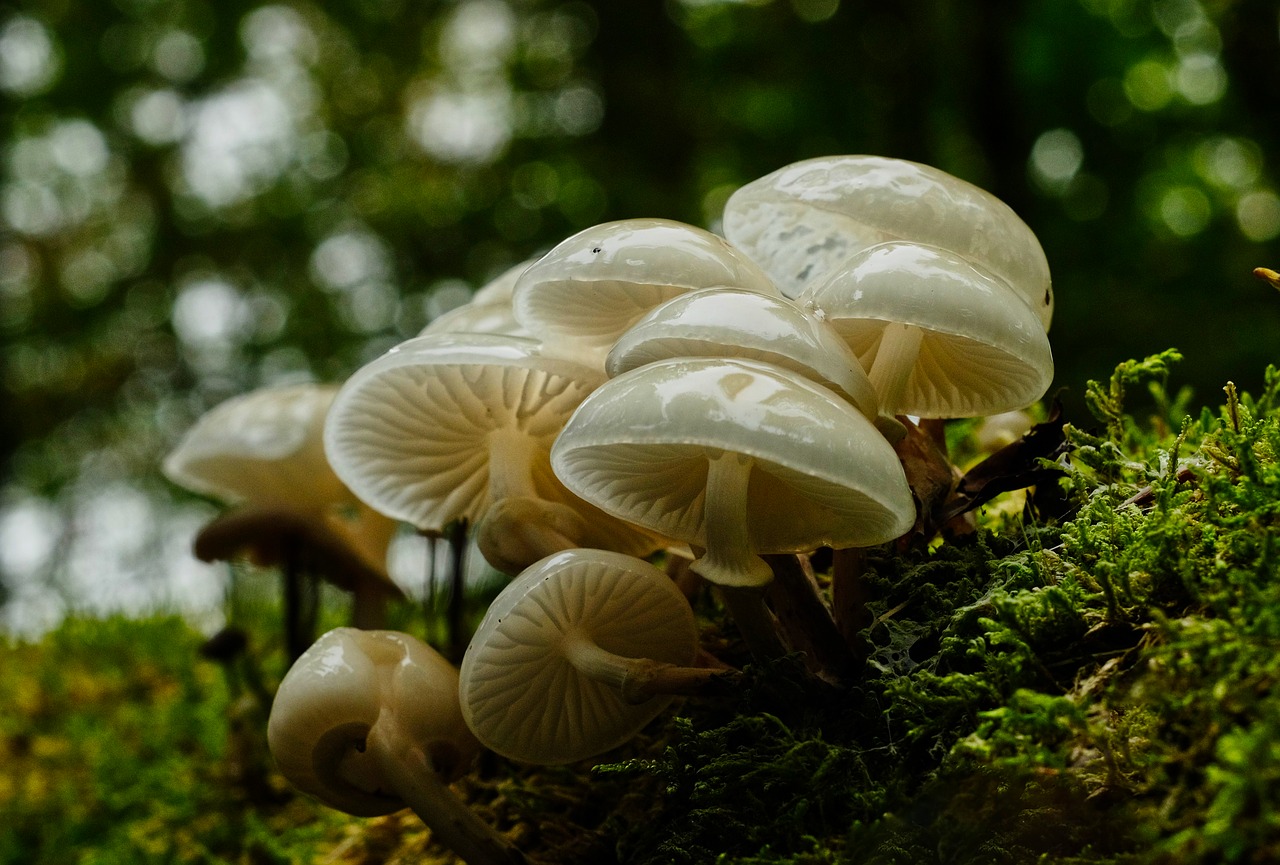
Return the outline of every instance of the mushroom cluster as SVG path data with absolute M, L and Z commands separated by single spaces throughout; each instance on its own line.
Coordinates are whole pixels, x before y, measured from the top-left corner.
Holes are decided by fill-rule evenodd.
M 723 237 L 667 219 L 631 219 L 590 227 L 478 291 L 474 299 L 358 371 L 331 398 L 322 430 L 326 469 L 369 508 L 429 534 L 464 525 L 487 562 L 514 578 L 493 603 L 462 658 L 457 711 L 480 743 L 518 761 L 557 763 L 592 757 L 629 739 L 676 697 L 730 687 L 737 672 L 700 649 L 686 582 L 677 583 L 646 559 L 684 562 L 724 605 L 754 658 L 808 652 L 811 673 L 840 685 L 847 671 L 828 667 L 851 632 L 815 581 L 806 555 L 822 547 L 840 551 L 892 542 L 916 527 L 920 500 L 898 453 L 919 436 L 914 419 L 985 416 L 1024 408 L 1043 396 L 1053 375 L 1047 336 L 1054 300 L 1044 255 L 1031 230 L 1002 201 L 930 166 L 872 156 L 839 156 L 803 161 L 748 184 L 728 199 Z M 448 776 L 418 753 L 410 770 L 386 773 L 396 751 L 378 745 L 384 720 L 415 718 L 414 709 L 370 708 L 389 693 L 413 706 L 408 674 L 377 672 L 335 704 L 342 736 L 321 732 L 326 756 L 302 755 L 300 785 L 360 814 L 388 804 L 415 773 Z M 362 640 L 353 631 L 298 664 L 318 670 Z M 344 792 L 336 798 L 313 777 L 322 768 Z M 291 729 L 312 714 L 281 710 Z M 464 857 L 508 854 L 471 847 Z M 833 596 L 850 576 L 834 572 Z

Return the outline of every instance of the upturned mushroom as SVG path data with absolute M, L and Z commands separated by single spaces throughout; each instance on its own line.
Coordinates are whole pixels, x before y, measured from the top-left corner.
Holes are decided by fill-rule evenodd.
M 939 248 L 908 242 L 889 242 L 864 249 L 806 289 L 798 300 L 807 310 L 829 323 L 849 345 L 866 368 L 885 414 L 908 414 L 926 418 L 982 416 L 1026 407 L 1043 396 L 1052 380 L 1053 364 L 1049 341 L 1039 317 L 1007 283 L 958 254 Z
M 313 635 L 308 616 L 310 585 L 301 573 L 308 562 L 325 578 L 355 595 L 354 622 L 363 627 L 378 627 L 386 600 L 403 596 L 386 572 L 386 553 L 397 524 L 367 507 L 347 489 L 325 460 L 322 443 L 323 422 L 338 388 L 331 386 L 306 384 L 264 388 L 223 402 L 201 417 L 163 461 L 163 473 L 178 485 L 231 506 L 231 510 L 204 527 L 194 542 L 196 555 L 205 560 L 226 560 L 247 551 L 258 564 L 280 566 L 285 579 L 286 641 L 294 658 L 311 643 Z
M 665 709 L 675 694 L 699 692 L 729 673 L 691 666 L 697 647 L 697 626 L 686 598 L 665 574 L 641 559 L 600 550 L 572 549 L 550 556 L 529 567 L 497 596 L 474 636 L 460 667 L 460 695 L 463 718 L 483 744 L 512 759 L 544 764 L 564 763 L 591 757 L 624 743 Z
M 661 545 L 658 540 L 603 513 L 572 495 L 555 477 L 549 466 L 550 445 L 573 410 L 604 378 L 603 374 L 564 359 L 548 357 L 533 340 L 485 334 L 432 334 L 407 341 L 356 372 L 340 390 L 325 425 L 325 448 L 334 469 L 359 497 L 378 510 L 428 532 L 440 532 L 459 519 L 475 527 L 482 554 L 496 567 L 511 574 L 549 553 L 570 546 L 592 545 L 646 556 Z
M 864 415 L 837 394 L 779 366 L 753 361 L 699 358 L 658 361 L 613 378 L 585 399 L 557 439 L 550 458 L 555 473 L 568 488 L 605 511 L 702 550 L 692 569 L 718 585 L 738 624 L 756 654 L 773 654 L 768 617 L 759 590 L 774 578 L 771 569 L 759 554 L 803 552 L 820 546 L 843 547 L 879 544 L 899 536 L 913 524 L 914 507 L 902 468 L 891 446 Z
M 698 288 L 733 287 L 777 296 L 778 290 L 766 274 L 747 256 L 716 235 L 696 227 L 665 219 L 630 219 L 593 226 L 566 239 L 526 269 L 516 283 L 512 300 L 516 318 L 526 329 L 542 338 L 548 351 L 572 357 L 594 368 L 602 368 L 605 355 L 619 336 L 649 310 L 668 299 Z
M 785 166 L 738 189 L 727 201 L 723 216 L 726 238 L 761 264 L 788 297 L 797 297 L 807 286 L 839 267 L 846 258 L 866 247 L 891 240 L 908 240 L 948 249 L 1000 277 L 1019 292 L 1047 329 L 1053 314 L 1054 301 L 1047 261 L 1035 235 L 1011 208 L 990 193 L 939 169 L 904 160 L 864 155 L 841 155 L 813 158 Z
M 431 830 L 434 837 L 471 865 L 514 865 L 525 862 L 523 855 L 482 820 L 450 789 L 449 783 L 464 773 L 481 747 L 464 722 L 458 703 L 458 672 L 428 646 L 405 633 L 338 628 L 325 634 L 289 669 L 276 694 L 268 724 L 268 744 L 279 770 L 294 786 L 335 809 L 357 816 L 378 816 L 410 807 Z

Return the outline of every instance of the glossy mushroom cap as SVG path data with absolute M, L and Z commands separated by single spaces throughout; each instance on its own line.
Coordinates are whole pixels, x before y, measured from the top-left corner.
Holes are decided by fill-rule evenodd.
M 553 555 L 530 566 L 495 599 L 469 646 L 461 666 L 460 689 L 463 716 L 477 737 L 488 747 L 511 758 L 543 764 L 565 763 L 599 754 L 629 740 L 666 707 L 672 698 L 659 695 L 636 705 L 627 701 L 617 686 L 583 674 L 571 658 L 574 649 L 593 655 L 596 647 L 621 658 L 642 659 L 684 666 L 691 663 L 696 650 L 697 626 L 687 600 L 665 574 L 642 560 L 606 551 L 575 549 Z
M 463 720 L 457 698 L 457 672 L 449 663 L 418 639 L 396 632 L 340 628 L 326 633 L 292 665 L 277 691 L 268 724 L 268 743 L 279 770 L 293 785 L 334 808 L 358 816 L 377 816 L 404 808 L 404 802 L 392 792 L 364 747 L 373 726 L 391 713 L 404 734 L 426 754 L 433 770 L 448 780 L 464 772 L 480 747 Z
M 548 349 L 577 357 L 592 366 L 599 365 L 616 339 L 646 312 L 661 303 L 690 290 L 713 287 L 735 287 L 777 296 L 778 290 L 756 264 L 717 235 L 686 224 L 663 219 L 632 219 L 592 226 L 562 242 L 525 270 L 515 286 L 513 305 L 517 321 L 544 340 Z
M 338 390 L 335 386 L 303 384 L 260 389 L 225 401 L 201 417 L 163 462 L 163 471 L 169 479 L 180 486 L 233 505 L 252 503 L 260 507 L 287 506 L 296 510 L 325 507 L 353 499 L 326 460 L 321 437 L 326 414 Z
M 455 520 L 481 521 L 493 503 L 512 496 L 555 511 L 567 508 L 582 516 L 588 536 L 577 541 L 644 555 L 659 547 L 658 541 L 605 515 L 570 494 L 555 477 L 549 466 L 550 445 L 573 410 L 604 378 L 603 374 L 567 360 L 545 356 L 535 341 L 484 334 L 432 334 L 407 341 L 356 372 L 336 397 L 325 430 L 326 451 L 336 471 L 359 497 L 377 509 L 423 530 L 442 531 Z
M 200 418 L 163 462 L 163 473 L 177 485 L 237 507 L 197 542 L 197 554 L 207 560 L 230 558 L 249 547 L 266 563 L 275 563 L 267 549 L 273 528 L 344 549 L 341 557 L 355 556 L 359 567 L 330 569 L 325 576 L 348 591 L 368 580 L 381 590 L 398 597 L 399 591 L 386 575 L 386 554 L 398 524 L 363 505 L 330 467 L 323 450 L 323 424 L 338 391 L 337 386 L 304 384 L 263 388 L 223 402 Z
M 721 357 L 765 361 L 791 370 L 844 395 L 854 406 L 873 419 L 878 413 L 878 399 L 859 361 L 839 335 L 820 319 L 805 315 L 799 306 L 784 298 L 736 289 L 703 289 L 681 295 L 652 310 L 620 337 L 606 359 L 606 371 L 613 377 L 643 365 L 665 359 L 685 357 Z
M 1009 207 L 990 193 L 936 168 L 898 159 L 861 155 L 816 157 L 789 165 L 739 188 L 726 203 L 723 219 L 727 239 L 759 261 L 787 296 L 794 297 L 862 248 L 892 240 L 908 240 L 945 248 L 982 266 L 1014 287 L 1048 330 L 1054 304 L 1048 262 L 1033 232 Z
M 708 547 L 708 513 L 726 507 L 743 507 L 751 553 L 801 552 L 825 545 L 838 548 L 882 543 L 903 534 L 913 523 L 914 507 L 902 468 L 891 446 L 862 413 L 831 391 L 778 366 L 758 362 L 726 359 L 675 359 L 646 365 L 608 381 L 584 401 L 552 447 L 552 465 L 557 475 L 571 490 L 609 513 L 699 547 Z M 734 454 L 752 465 L 741 487 L 726 496 L 708 492 L 711 464 Z M 760 574 L 738 578 L 737 585 L 762 585 L 770 577 Z
M 926 417 L 968 417 L 988 415 L 1025 407 L 1042 397 L 1053 379 L 1053 361 L 1048 338 L 1037 316 L 1006 283 L 951 251 L 908 242 L 891 242 L 864 249 L 803 293 L 799 302 L 833 327 L 846 341 L 876 381 L 876 363 L 893 325 L 905 325 L 919 334 L 920 343 L 899 398 L 881 397 L 885 411 Z

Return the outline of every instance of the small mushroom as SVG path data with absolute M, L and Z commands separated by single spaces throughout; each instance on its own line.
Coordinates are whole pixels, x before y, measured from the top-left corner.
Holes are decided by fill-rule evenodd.
M 326 633 L 299 658 L 280 683 L 268 722 L 268 743 L 279 770 L 294 786 L 335 809 L 357 816 L 378 816 L 410 807 L 432 831 L 433 836 L 471 865 L 512 865 L 526 861 L 522 855 L 483 821 L 448 787 L 465 770 L 481 747 L 464 723 L 458 701 L 458 672 L 427 645 L 404 633 L 340 628 Z
M 624 743 L 664 710 L 676 693 L 697 692 L 727 673 L 723 671 L 691 667 L 697 648 L 697 626 L 687 600 L 667 576 L 644 560 L 600 550 L 572 549 L 549 556 L 529 567 L 496 597 L 467 650 L 460 669 L 460 695 L 463 717 L 482 743 L 506 757 L 543 764 L 558 764 L 591 757 Z
M 977 264 L 1014 286 L 1048 329 L 1054 305 L 1048 262 L 1033 232 L 1004 202 L 982 189 L 938 169 L 905 160 L 863 155 L 817 157 L 788 165 L 741 187 L 729 198 L 724 211 L 724 230 L 729 240 L 759 262 L 788 297 L 797 297 L 807 286 L 838 267 L 849 256 L 869 246 L 892 240 L 907 240 L 945 248 Z
M 233 507 L 204 528 L 196 539 L 195 552 L 203 560 L 226 560 L 247 551 L 259 564 L 281 566 L 285 582 L 287 640 L 291 657 L 297 657 L 314 637 L 305 612 L 307 586 L 300 573 L 303 562 L 316 562 L 318 573 L 355 596 L 354 620 L 361 626 L 378 626 L 386 600 L 403 596 L 386 572 L 386 553 L 397 523 L 369 509 L 346 488 L 325 459 L 322 442 L 323 422 L 338 388 L 331 386 L 307 384 L 263 388 L 226 401 L 204 414 L 163 461 L 163 472 L 173 483 Z
M 1038 316 L 1007 283 L 949 250 L 908 242 L 890 242 L 863 249 L 804 292 L 799 300 L 811 313 L 824 319 L 843 337 L 867 369 L 886 415 L 908 414 L 926 418 L 982 416 L 1026 407 L 1044 394 L 1052 380 L 1053 362 L 1048 338 Z
M 720 237 L 690 225 L 663 219 L 630 219 L 593 226 L 569 237 L 527 268 L 516 283 L 512 300 L 516 318 L 524 327 L 544 340 L 546 350 L 572 357 L 594 368 L 602 368 L 605 355 L 619 336 L 654 306 L 693 289 L 716 287 L 733 287 L 777 296 L 778 290 L 755 263 Z
M 866 417 L 837 394 L 779 366 L 753 361 L 697 358 L 667 360 L 645 365 L 608 381 L 584 400 L 556 441 L 550 458 L 555 472 L 568 488 L 607 512 L 705 551 L 691 568 L 719 586 L 754 653 L 771 654 L 759 590 L 773 579 L 772 570 L 759 555 L 877 544 L 896 538 L 911 527 L 915 514 L 905 475 L 891 446 Z
M 570 494 L 550 471 L 549 454 L 552 441 L 583 397 L 604 380 L 603 374 L 564 359 L 547 357 L 533 340 L 487 334 L 432 334 L 407 341 L 353 374 L 336 397 L 325 427 L 326 450 L 335 470 L 356 494 L 378 510 L 428 532 L 440 532 L 459 519 L 473 526 L 486 520 L 494 503 L 522 499 L 521 517 L 536 518 L 559 531 L 570 525 L 580 534 L 573 546 L 586 544 L 646 555 L 660 546 L 655 539 L 604 514 Z M 508 543 L 481 546 L 487 559 L 512 573 L 556 549 L 520 547 L 498 527 L 478 532 L 479 542 L 501 536 Z M 551 533 L 529 532 L 526 539 L 551 539 Z

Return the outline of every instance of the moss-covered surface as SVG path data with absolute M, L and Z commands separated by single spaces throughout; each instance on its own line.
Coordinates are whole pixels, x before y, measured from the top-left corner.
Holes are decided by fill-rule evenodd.
M 1261 395 L 1227 394 L 1222 408 L 1188 416 L 1188 397 L 1165 390 L 1175 352 L 1121 365 L 1111 380 L 1087 387 L 1093 417 L 1068 423 L 1038 464 L 1025 458 L 1020 472 L 1039 483 L 1020 510 L 997 498 L 967 532 L 952 522 L 943 542 L 868 554 L 863 564 L 872 622 L 856 646 L 866 663 L 852 688 L 835 687 L 804 676 L 794 658 L 749 671 L 747 687 L 723 698 L 687 701 L 602 764 L 529 770 L 488 756 L 459 788 L 536 860 L 551 863 L 769 863 L 1276 862 L 1280 854 L 1280 373 L 1270 369 Z M 6 771 L 0 774 L 0 862 L 449 862 L 410 815 L 354 821 L 297 798 L 265 767 L 259 705 L 244 682 L 195 657 L 198 641 L 179 622 L 71 622 L 39 645 L 0 648 L 0 688 L 15 711 L 0 712 Z M 703 600 L 708 648 L 735 653 L 731 634 L 708 597 Z M 950 435 L 958 454 L 968 447 L 963 426 Z

